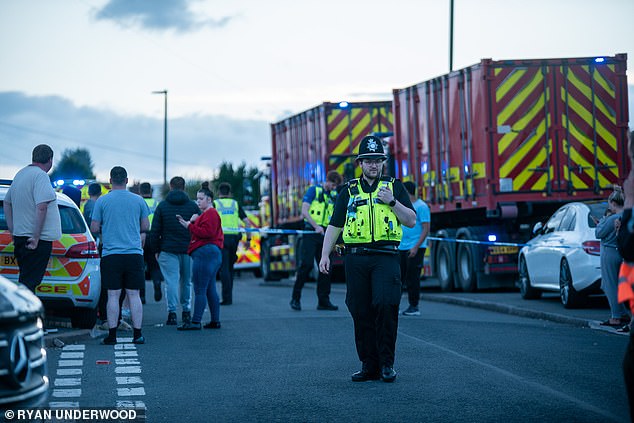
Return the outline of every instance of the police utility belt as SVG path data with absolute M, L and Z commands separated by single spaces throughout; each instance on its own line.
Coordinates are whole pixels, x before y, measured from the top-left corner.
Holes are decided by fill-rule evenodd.
M 398 254 L 398 250 L 396 246 L 372 247 L 356 247 L 346 246 L 342 249 L 344 254 L 369 255 L 384 254 L 389 255 L 393 255 Z

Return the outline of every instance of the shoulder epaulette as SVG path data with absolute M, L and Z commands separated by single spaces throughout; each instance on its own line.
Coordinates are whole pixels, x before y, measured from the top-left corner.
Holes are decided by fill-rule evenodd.
M 386 176 L 381 176 L 380 180 L 383 181 L 392 182 L 392 184 L 395 180 L 395 178 L 394 177 L 385 175 Z
M 350 194 L 355 195 L 355 196 L 359 194 L 359 186 L 358 188 L 359 180 L 357 179 L 353 179 L 349 181 L 348 182 L 348 189 L 350 193 Z

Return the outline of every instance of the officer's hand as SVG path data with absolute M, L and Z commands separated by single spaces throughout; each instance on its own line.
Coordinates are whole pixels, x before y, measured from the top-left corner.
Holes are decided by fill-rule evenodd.
M 380 201 L 381 199 L 381 203 L 388 204 L 395 199 L 393 194 L 391 190 L 389 188 L 385 187 L 381 187 L 378 192 L 377 196 Z
M 329 274 L 330 266 L 330 260 L 328 256 L 324 256 L 320 261 L 319 266 L 320 273 Z

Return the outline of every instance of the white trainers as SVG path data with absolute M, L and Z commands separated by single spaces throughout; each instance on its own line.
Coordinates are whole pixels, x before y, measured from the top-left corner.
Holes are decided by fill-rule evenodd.
M 417 307 L 409 306 L 407 309 L 402 312 L 402 315 L 407 316 L 420 316 L 421 314 L 418 308 Z

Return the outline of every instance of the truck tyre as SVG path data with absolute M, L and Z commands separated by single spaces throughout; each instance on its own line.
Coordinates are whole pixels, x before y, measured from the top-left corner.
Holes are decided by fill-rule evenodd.
M 577 308 L 583 303 L 583 296 L 574 289 L 569 264 L 565 258 L 561 260 L 560 269 L 559 281 L 560 287 L 560 298 L 563 305 L 566 309 Z
M 521 256 L 519 264 L 519 277 L 520 293 L 522 298 L 526 300 L 538 299 L 542 296 L 542 291 L 532 287 L 526 263 L 524 256 Z
M 477 291 L 477 286 L 478 276 L 475 267 L 475 255 L 472 246 L 466 243 L 458 243 L 456 263 L 456 268 L 457 282 L 464 292 L 473 292 Z
M 97 308 L 76 308 L 72 311 L 71 318 L 71 323 L 73 328 L 84 329 L 92 329 L 96 323 L 97 315 Z
M 436 260 L 437 275 L 440 285 L 441 291 L 448 292 L 455 290 L 453 277 L 454 273 L 453 253 L 451 245 L 447 242 L 440 242 L 439 245 Z

